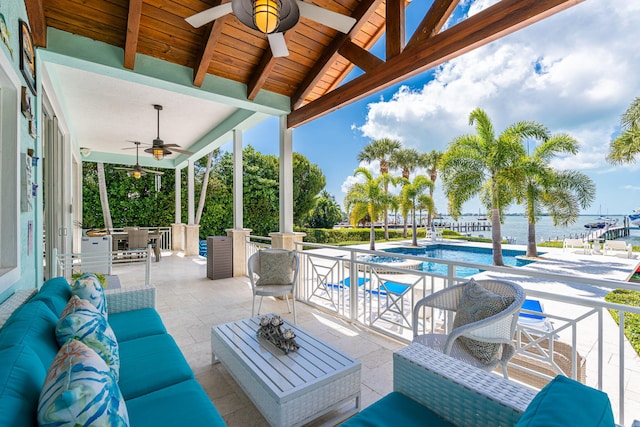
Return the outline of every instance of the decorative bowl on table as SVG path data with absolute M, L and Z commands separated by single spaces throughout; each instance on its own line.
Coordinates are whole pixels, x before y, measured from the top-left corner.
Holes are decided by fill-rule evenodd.
M 300 347 L 295 340 L 295 334 L 293 330 L 289 328 L 283 329 L 284 322 L 281 317 L 277 315 L 270 316 L 264 316 L 260 318 L 260 326 L 257 332 L 257 336 L 264 339 L 268 342 L 284 352 L 286 354 L 298 350 Z

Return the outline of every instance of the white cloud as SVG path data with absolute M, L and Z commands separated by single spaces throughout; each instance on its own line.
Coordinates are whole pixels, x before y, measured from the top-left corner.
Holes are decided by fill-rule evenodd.
M 640 65 L 640 52 L 637 48 L 640 3 L 626 0 L 589 0 L 502 39 L 446 63 L 437 69 L 434 79 L 420 88 L 401 87 L 389 100 L 370 103 L 366 120 L 360 129 L 364 136 L 374 139 L 385 137 L 398 139 L 407 147 L 414 147 L 424 151 L 435 149 L 444 150 L 449 142 L 458 135 L 475 132 L 468 124 L 468 115 L 476 107 L 483 108 L 493 120 L 497 132 L 520 120 L 535 120 L 547 125 L 553 133 L 567 132 L 581 142 L 581 152 L 577 157 L 557 159 L 555 167 L 589 170 L 610 169 L 604 160 L 612 136 L 617 130 L 620 116 L 636 96 L 640 95 L 640 79 L 636 78 Z M 496 0 L 480 0 L 470 4 L 468 13 L 473 15 Z

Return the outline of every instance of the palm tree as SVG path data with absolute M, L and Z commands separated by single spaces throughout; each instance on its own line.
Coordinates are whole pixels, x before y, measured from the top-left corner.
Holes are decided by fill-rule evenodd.
M 611 163 L 617 165 L 627 163 L 633 163 L 637 160 L 636 157 L 640 152 L 640 97 L 637 97 L 632 103 L 623 115 L 621 119 L 621 127 L 623 131 L 616 139 L 611 142 L 607 160 Z
M 436 150 L 432 150 L 431 152 L 422 154 L 420 158 L 420 162 L 427 171 L 429 175 L 429 179 L 434 183 L 434 187 L 430 188 L 429 195 L 433 201 L 433 195 L 435 184 L 437 178 L 438 170 L 440 167 L 440 161 L 443 154 L 442 152 Z M 427 226 L 430 227 L 431 226 L 432 216 L 434 208 L 428 210 L 427 222 Z
M 515 192 L 507 178 L 517 166 L 519 161 L 525 154 L 523 142 L 528 138 L 547 139 L 548 133 L 545 127 L 535 122 L 519 122 L 510 126 L 496 137 L 492 122 L 482 109 L 478 108 L 470 112 L 469 121 L 470 125 L 475 125 L 476 134 L 460 136 L 450 143 L 448 149 L 442 156 L 440 167 L 442 174 L 444 190 L 449 200 L 449 212 L 455 218 L 461 215 L 462 204 L 479 194 L 482 201 L 491 209 L 493 256 L 493 264 L 499 266 L 505 265 L 502 257 L 501 234 L 501 216 L 504 210 L 515 198 Z
M 388 175 L 382 175 L 374 178 L 370 171 L 363 167 L 359 167 L 354 171 L 354 176 L 362 175 L 365 179 L 365 183 L 356 183 L 349 189 L 345 198 L 345 205 L 348 212 L 350 212 L 350 223 L 355 227 L 361 219 L 368 215 L 370 219 L 370 249 L 375 251 L 375 231 L 374 224 L 390 203 L 388 193 L 385 192 L 384 186 L 388 181 Z
M 388 138 L 384 138 L 375 140 L 366 146 L 364 148 L 358 155 L 358 161 L 360 162 L 364 161 L 368 163 L 378 160 L 380 164 L 380 176 L 388 175 L 389 171 L 389 161 L 393 152 L 400 150 L 401 146 L 400 142 L 396 140 L 392 140 Z M 389 239 L 388 228 L 388 220 L 385 206 L 384 225 L 384 237 L 387 241 Z M 388 187 L 384 187 L 385 194 L 388 194 Z
M 411 209 L 413 221 L 412 222 L 412 245 L 417 246 L 417 232 L 416 209 L 418 208 L 420 196 L 425 196 L 424 192 L 433 186 L 433 182 L 423 175 L 419 175 L 411 182 L 405 179 L 401 194 L 403 202 L 402 205 L 407 206 Z M 428 205 L 430 204 L 423 199 L 421 201 Z M 433 205 L 433 201 L 429 198 L 431 201 L 430 205 Z
M 549 162 L 559 154 L 576 154 L 579 149 L 579 143 L 572 137 L 565 134 L 560 134 L 547 139 L 535 148 L 533 154 L 524 156 L 521 160 L 521 166 L 512 177 L 512 184 L 516 189 L 518 203 L 525 203 L 528 222 L 528 239 L 526 256 L 531 257 L 537 257 L 535 226 L 538 217 L 543 210 L 548 212 L 551 216 L 555 226 L 566 226 L 575 222 L 578 218 L 580 210 L 590 206 L 595 196 L 595 184 L 585 174 L 571 170 L 559 171 L 549 167 Z
M 393 152 L 390 157 L 389 167 L 393 169 L 400 169 L 402 178 L 408 181 L 412 172 L 418 164 L 420 153 L 414 149 L 401 149 Z M 406 210 L 403 214 L 404 218 L 404 229 L 403 236 L 407 238 L 407 231 L 408 217 Z M 405 208 L 408 212 L 409 207 Z

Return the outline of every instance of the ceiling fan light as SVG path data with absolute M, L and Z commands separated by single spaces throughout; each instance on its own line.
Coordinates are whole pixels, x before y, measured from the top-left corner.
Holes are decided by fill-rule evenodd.
M 156 160 L 162 160 L 164 157 L 164 148 L 162 147 L 154 147 L 152 152 L 153 156 Z
M 132 172 L 132 176 L 136 179 L 142 178 L 141 177 L 142 175 L 140 171 L 135 170 L 135 171 Z
M 253 15 L 254 23 L 258 30 L 265 34 L 270 34 L 277 30 L 280 23 L 280 16 L 279 16 L 281 5 L 280 0 L 253 0 Z

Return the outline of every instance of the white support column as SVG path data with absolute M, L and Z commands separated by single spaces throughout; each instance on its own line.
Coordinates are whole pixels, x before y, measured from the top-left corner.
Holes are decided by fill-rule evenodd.
M 237 129 L 233 131 L 233 221 L 234 229 L 243 229 L 243 160 L 242 131 Z
M 279 217 L 280 221 L 279 225 L 280 229 L 278 233 L 269 233 L 272 240 L 272 247 L 290 249 L 295 249 L 295 241 L 301 241 L 305 235 L 304 233 L 294 233 L 293 228 L 293 154 L 292 141 L 293 133 L 292 129 L 286 127 L 286 116 L 281 116 L 279 131 L 280 135 L 279 154 Z
M 292 129 L 286 128 L 286 115 L 280 116 L 280 132 L 279 155 L 280 159 L 279 166 L 279 187 L 280 209 L 280 233 L 293 233 L 293 191 L 292 136 Z
M 188 223 L 185 229 L 185 243 L 184 254 L 187 256 L 197 256 L 199 253 L 199 225 L 195 225 L 195 192 L 194 173 L 195 175 L 194 166 L 194 161 L 189 159 L 187 168 L 188 172 Z
M 175 192 L 175 223 L 171 227 L 172 238 L 171 241 L 172 245 L 171 249 L 174 251 L 184 251 L 185 247 L 185 231 L 184 224 L 182 224 L 181 209 L 182 191 L 181 182 L 181 174 L 182 168 L 178 169 L 175 169 L 175 178 L 174 182 Z

